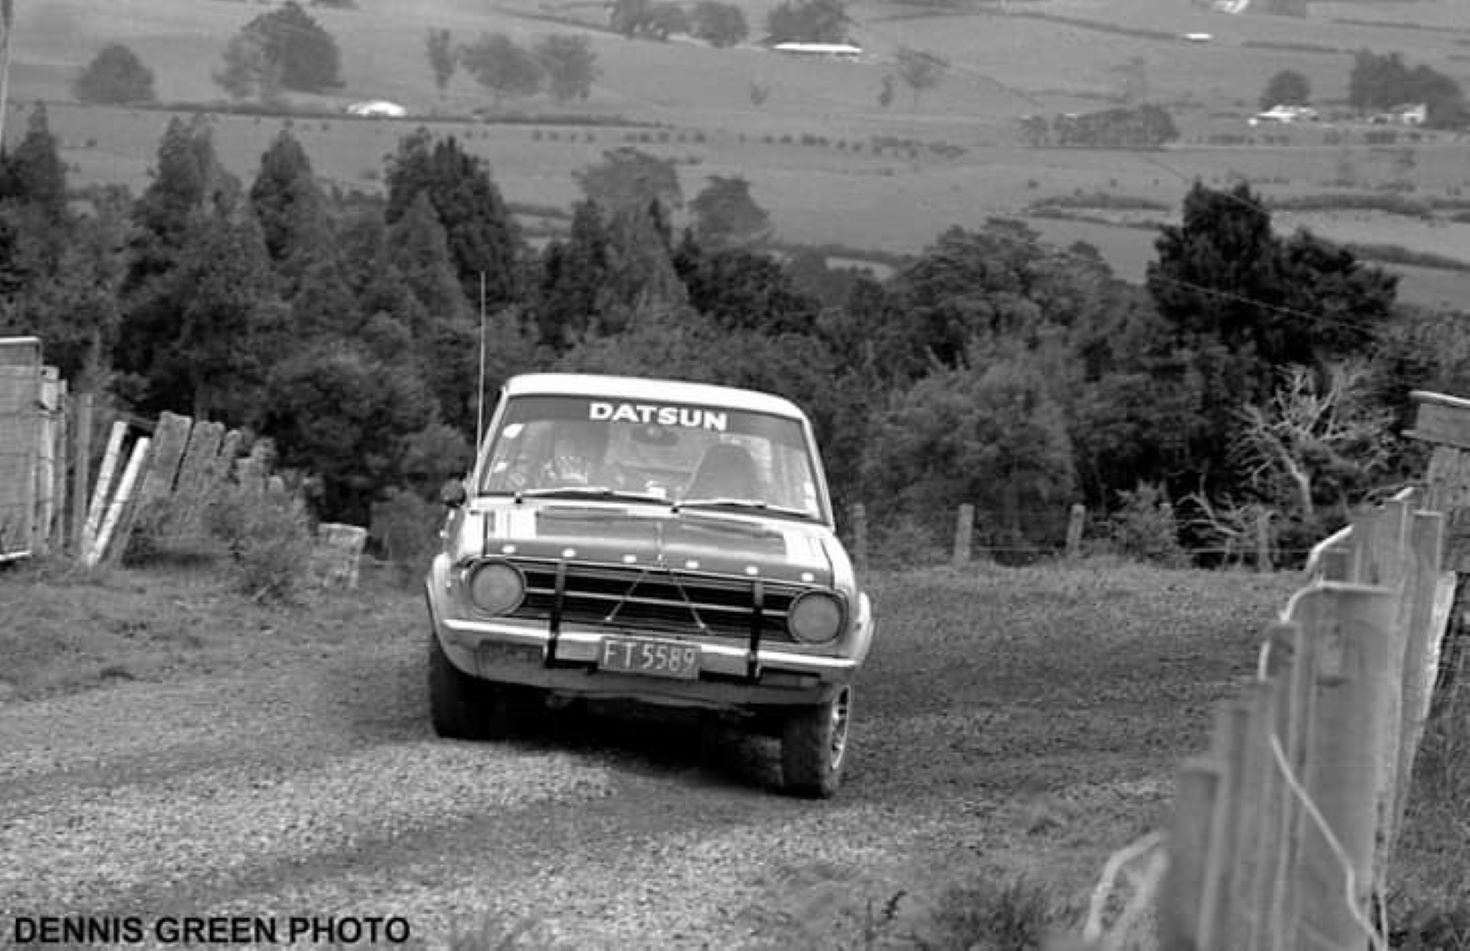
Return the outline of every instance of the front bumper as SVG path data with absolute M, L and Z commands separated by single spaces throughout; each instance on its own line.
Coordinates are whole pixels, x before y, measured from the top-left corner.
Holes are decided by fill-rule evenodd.
M 598 670 L 604 638 L 624 634 L 674 641 L 669 635 L 611 631 L 564 625 L 554 639 L 554 657 L 549 656 L 553 641 L 549 631 L 517 623 L 436 617 L 434 621 L 437 636 L 454 666 L 486 680 L 537 687 L 568 696 L 633 700 L 666 705 L 727 709 L 826 702 L 855 677 L 861 661 L 849 658 L 802 653 L 761 645 L 753 661 L 745 643 L 681 640 L 682 644 L 699 647 L 699 678 L 687 680 Z

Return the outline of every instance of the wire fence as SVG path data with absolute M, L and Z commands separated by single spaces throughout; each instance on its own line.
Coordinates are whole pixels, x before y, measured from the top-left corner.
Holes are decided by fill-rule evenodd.
M 1465 638 L 1458 567 L 1465 561 L 1465 533 L 1450 530 L 1470 507 L 1470 444 L 1470 402 L 1416 393 L 1422 405 L 1416 437 L 1437 443 L 1426 488 L 1406 488 L 1377 509 L 1356 513 L 1350 526 L 1317 544 L 1307 561 L 1307 580 L 1265 632 L 1253 683 L 1218 710 L 1208 752 L 1185 761 L 1179 769 L 1172 824 L 1119 851 L 1105 865 L 1080 937 L 1090 951 L 1115 951 L 1137 947 L 1223 951 L 1374 951 L 1389 948 L 1384 897 L 1421 743 L 1438 707 L 1457 692 L 1460 678 L 1446 675 L 1445 660 Z M 1106 914 L 1119 903 L 1120 880 L 1131 890 L 1122 913 Z

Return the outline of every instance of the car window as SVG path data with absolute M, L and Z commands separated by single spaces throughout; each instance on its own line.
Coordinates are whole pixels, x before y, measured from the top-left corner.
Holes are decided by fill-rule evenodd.
M 479 476 L 479 491 L 490 494 L 596 488 L 653 496 L 670 502 L 713 501 L 757 503 L 820 519 L 823 505 L 804 428 L 798 420 L 764 413 L 654 401 L 624 401 L 574 397 L 525 396 L 512 399 L 488 445 Z

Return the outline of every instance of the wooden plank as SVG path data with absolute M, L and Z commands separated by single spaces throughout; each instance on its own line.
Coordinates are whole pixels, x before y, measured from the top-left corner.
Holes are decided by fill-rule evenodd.
M 93 421 L 93 395 L 89 392 L 75 394 L 74 398 L 73 455 L 73 481 L 69 548 L 79 559 L 84 551 L 82 544 L 87 518 L 87 502 L 90 482 L 91 448 Z
M 91 568 L 102 562 L 110 547 L 114 535 L 117 531 L 125 510 L 133 495 L 135 485 L 143 468 L 150 444 L 150 437 L 140 437 L 134 444 L 115 497 L 108 503 L 106 515 L 102 521 L 95 540 L 84 556 L 83 564 Z
M 1241 849 L 1238 839 L 1243 812 L 1254 809 L 1255 803 L 1246 798 L 1255 791 L 1246 785 L 1245 767 L 1248 739 L 1249 705 L 1238 698 L 1224 703 L 1217 712 L 1210 757 L 1219 768 L 1216 802 L 1211 819 L 1211 860 L 1206 867 L 1200 907 L 1199 944 L 1201 951 L 1235 951 L 1229 939 L 1237 910 L 1232 904 L 1234 878 Z
M 31 474 L 34 484 L 34 517 L 32 523 L 31 549 L 38 556 L 44 556 L 50 552 L 51 526 L 55 512 L 56 426 L 56 411 L 60 396 L 60 380 L 57 368 L 43 365 L 40 369 L 39 384 L 39 398 L 36 408 L 35 459 Z
M 1211 838 L 1214 811 L 1220 783 L 1220 768 L 1215 762 L 1202 758 L 1191 758 L 1183 763 L 1178 774 L 1173 817 L 1167 846 L 1169 857 L 1168 870 L 1161 886 L 1158 907 L 1158 932 L 1162 948 L 1172 951 L 1194 951 L 1199 948 L 1201 907 L 1208 869 L 1212 860 Z
M 57 423 L 54 438 L 56 464 L 53 473 L 54 482 L 53 493 L 54 512 L 51 527 L 51 548 L 58 553 L 65 551 L 68 533 L 67 527 L 68 495 L 69 430 L 72 423 L 67 381 L 60 379 L 56 417 Z
M 1470 449 L 1470 401 L 1445 395 L 1423 391 L 1413 391 L 1410 397 L 1417 403 L 1414 426 L 1403 434 L 1411 438 L 1440 445 L 1463 449 Z
M 1317 639 L 1308 635 L 1305 625 L 1313 609 L 1310 597 L 1315 588 L 1306 588 L 1293 595 L 1283 631 L 1290 631 L 1292 661 L 1286 693 L 1287 703 L 1281 713 L 1285 728 L 1281 743 L 1287 771 L 1277 770 L 1283 785 L 1283 804 L 1282 839 L 1278 847 L 1276 879 L 1278 887 L 1271 910 L 1270 931 L 1273 940 L 1272 951 L 1299 951 L 1296 944 L 1302 897 L 1300 873 L 1304 831 L 1304 809 L 1288 787 L 1286 776 L 1300 778 L 1305 772 L 1308 750 L 1313 740 L 1315 693 L 1314 686 Z
M 128 423 L 119 419 L 112 426 L 102 463 L 97 484 L 92 495 L 84 527 L 81 550 L 84 556 L 91 551 L 111 499 L 112 481 L 115 477 L 121 455 L 122 445 L 128 429 Z
M 855 570 L 860 577 L 866 577 L 869 565 L 868 527 L 865 504 L 859 502 L 852 505 L 851 512 L 853 544 L 854 550 L 852 554 Z
M 963 503 L 958 508 L 956 519 L 952 556 L 952 564 L 956 566 L 964 565 L 970 561 L 972 552 L 972 541 L 975 516 L 974 505 L 967 503 Z
M 160 416 L 152 438 L 152 448 L 147 473 L 137 495 L 140 504 L 146 504 L 164 499 L 172 492 L 180 464 L 193 422 L 191 418 L 165 411 Z
M 199 532 L 202 513 L 214 484 L 213 472 L 225 432 L 224 426 L 217 422 L 198 422 L 191 428 L 187 447 L 179 467 L 173 499 L 173 513 L 169 523 L 173 534 L 190 535 Z
M 145 437 L 147 441 L 146 450 L 142 456 L 140 468 L 130 492 L 124 493 L 121 485 L 118 494 L 121 504 L 114 530 L 105 542 L 100 539 L 102 563 L 108 566 L 119 564 L 128 547 L 137 518 L 142 506 L 140 495 L 141 487 L 147 478 L 152 459 L 154 442 L 152 437 Z
M 1453 572 L 1447 575 L 1440 569 L 1446 518 L 1440 512 L 1415 512 L 1411 523 L 1409 553 L 1414 563 L 1404 600 L 1408 617 L 1401 610 L 1400 621 L 1405 627 L 1402 648 L 1397 659 L 1400 682 L 1397 709 L 1397 737 L 1393 752 L 1394 760 L 1389 778 L 1392 795 L 1384 825 L 1380 856 L 1380 866 L 1388 867 L 1405 810 L 1413 776 L 1413 767 L 1429 711 L 1429 697 L 1434 685 L 1435 669 L 1428 664 L 1432 642 L 1443 629 L 1455 584 Z
M 1267 628 L 1266 652 L 1259 674 L 1267 687 L 1268 705 L 1262 713 L 1259 738 L 1260 788 L 1260 813 L 1255 848 L 1255 867 L 1249 906 L 1251 910 L 1251 927 L 1245 947 L 1248 951 L 1269 951 L 1277 947 L 1273 942 L 1273 929 L 1280 919 L 1279 908 L 1284 896 L 1284 883 L 1293 801 L 1289 796 L 1272 750 L 1272 740 L 1282 747 L 1287 747 L 1291 724 L 1291 690 L 1298 642 L 1302 636 L 1298 624 L 1276 623 Z
M 1070 559 L 1080 558 L 1086 511 L 1084 504 L 1074 503 L 1070 508 L 1066 539 L 1066 556 Z
M 1378 788 L 1385 761 L 1381 724 L 1388 691 L 1398 687 L 1384 675 L 1398 600 L 1385 588 L 1329 583 L 1308 593 L 1301 606 L 1305 636 L 1317 641 L 1313 736 L 1307 754 L 1304 788 L 1342 852 L 1341 856 L 1316 821 L 1305 823 L 1302 846 L 1299 946 L 1308 946 L 1307 937 L 1330 948 L 1359 948 L 1368 941 L 1359 920 L 1368 913 L 1375 872 Z

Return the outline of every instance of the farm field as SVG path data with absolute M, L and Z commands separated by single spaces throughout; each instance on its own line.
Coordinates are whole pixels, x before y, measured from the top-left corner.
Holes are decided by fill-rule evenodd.
M 511 202 L 566 207 L 580 196 L 571 175 L 613 147 L 630 144 L 678 161 L 686 199 L 697 193 L 707 175 L 743 175 L 783 240 L 916 253 L 951 224 L 972 227 L 995 215 L 1017 217 L 1040 198 L 1095 192 L 1152 198 L 1175 208 L 1194 179 L 1217 186 L 1243 178 L 1269 197 L 1341 191 L 1344 175 L 1365 193 L 1391 185 L 1421 199 L 1448 198 L 1470 183 L 1470 143 L 1442 134 L 1388 148 L 1364 145 L 1361 131 L 1341 127 L 1342 144 L 1324 145 L 1324 128 L 1269 130 L 1278 141 L 1220 147 L 1203 144 L 1212 133 L 1242 133 L 1266 75 L 1286 67 L 1306 73 L 1323 103 L 1343 100 L 1352 56 L 1303 48 L 1394 50 L 1463 80 L 1469 76 L 1470 10 L 1429 0 L 1317 4 L 1307 19 L 1223 15 L 1171 0 L 1034 0 L 1002 13 L 984 4 L 946 16 L 916 16 L 913 8 L 864 0 L 850 5 L 854 36 L 868 51 L 862 62 L 813 61 L 779 56 L 750 45 L 719 51 L 694 42 L 633 41 L 605 32 L 598 4 L 510 0 L 493 6 L 454 0 L 403 5 L 363 0 L 357 10 L 312 9 L 342 49 L 345 86 L 330 96 L 293 96 L 294 108 L 337 114 L 348 100 L 391 98 L 412 110 L 408 122 L 300 116 L 291 122 L 322 179 L 344 190 L 380 188 L 383 157 L 419 122 L 457 137 L 488 160 L 497 183 Z M 250 5 L 202 0 L 56 0 L 19 9 L 6 136 L 20 135 L 31 102 L 45 101 L 76 183 L 103 181 L 144 188 L 166 117 L 161 112 L 90 108 L 69 104 L 71 77 L 105 41 L 126 41 L 154 69 L 162 101 L 218 111 L 225 104 L 210 77 L 229 37 L 259 11 Z M 508 101 L 500 111 L 544 118 L 535 126 L 464 121 L 475 108 L 497 112 L 463 72 L 437 93 L 422 48 L 426 28 L 448 28 L 458 41 L 499 30 L 524 43 L 551 32 L 582 32 L 592 44 L 602 71 L 587 100 L 559 108 L 546 97 Z M 1023 148 L 1016 135 L 1018 117 L 1105 108 L 1122 89 L 1121 66 L 1142 63 L 1149 100 L 1168 104 L 1183 140 L 1158 153 Z M 1346 214 L 1312 215 L 1311 226 L 1325 236 L 1470 259 L 1463 237 L 1437 223 Z M 248 181 L 282 118 L 216 115 L 218 149 L 227 166 Z M 901 45 L 945 55 L 952 66 L 939 86 L 915 98 L 902 88 L 889 108 L 878 104 L 877 93 Z M 1059 243 L 1088 239 L 1125 278 L 1139 274 L 1152 237 L 1049 221 L 1041 229 Z M 1460 274 L 1405 269 L 1404 296 L 1419 301 L 1463 298 Z M 603 122 L 657 123 L 647 138 L 619 125 L 558 127 L 556 117 L 570 114 Z M 772 3 L 746 5 L 747 17 L 757 30 Z M 1211 32 L 1210 44 L 1185 43 L 1177 37 L 1187 31 Z M 758 107 L 749 97 L 752 83 L 770 93 Z

